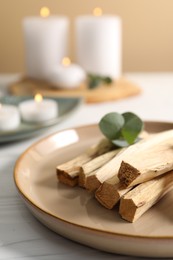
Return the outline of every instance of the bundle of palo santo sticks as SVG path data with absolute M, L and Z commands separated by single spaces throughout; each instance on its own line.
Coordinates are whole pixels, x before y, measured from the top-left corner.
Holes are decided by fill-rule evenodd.
M 150 208 L 169 191 L 173 188 L 173 130 L 169 130 L 157 134 L 145 136 L 141 141 L 125 148 L 121 148 L 117 149 L 108 139 L 104 139 L 94 146 L 90 148 L 85 152 L 72 160 L 61 165 L 57 166 L 57 174 L 59 181 L 68 185 L 73 186 L 78 185 L 94 193 L 96 199 L 107 209 L 112 209 L 119 201 L 119 213 L 122 218 L 130 222 L 134 222 L 144 213 Z

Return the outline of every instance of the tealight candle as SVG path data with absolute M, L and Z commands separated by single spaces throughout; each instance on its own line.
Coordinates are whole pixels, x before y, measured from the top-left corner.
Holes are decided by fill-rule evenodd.
M 6 131 L 16 129 L 20 124 L 20 114 L 17 107 L 12 105 L 4 105 L 0 104 L 0 131 Z
M 34 99 L 32 100 L 28 100 L 24 101 L 19 104 L 19 110 L 21 114 L 22 120 L 26 122 L 40 123 L 45 122 L 54 118 L 57 117 L 58 113 L 58 106 L 56 101 L 49 99 L 43 99 L 41 95 L 40 94 L 36 94 Z
M 114 79 L 119 78 L 121 74 L 121 21 L 120 17 L 111 15 L 102 15 L 102 8 L 95 8 L 92 15 L 81 16 L 76 19 L 76 46 L 77 62 L 89 73 L 104 76 L 108 76 Z
M 60 64 L 61 61 L 64 56 L 67 55 L 67 42 L 69 21 L 67 17 L 63 16 L 50 16 L 50 11 L 47 7 L 43 7 L 40 11 L 40 17 L 26 17 L 23 22 L 24 38 L 25 42 L 26 58 L 26 70 L 27 76 L 33 78 L 46 80 L 49 75 L 51 71 L 56 65 L 56 64 Z
M 79 87 L 81 83 L 85 80 L 86 76 L 85 72 L 80 66 L 76 64 L 72 64 L 70 59 L 68 57 L 64 57 L 62 61 L 62 65 L 54 69 L 50 75 L 50 77 L 49 81 L 56 86 L 62 88 L 74 88 Z

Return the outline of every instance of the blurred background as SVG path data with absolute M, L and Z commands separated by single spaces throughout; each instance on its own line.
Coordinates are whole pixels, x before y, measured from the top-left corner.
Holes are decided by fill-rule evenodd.
M 13 1 L 9 0 L 0 0 L 0 72 L 3 73 L 20 72 L 25 73 L 24 50 L 22 27 L 22 21 L 25 16 L 38 16 L 40 8 L 47 5 L 50 9 L 52 15 L 60 14 L 67 15 L 71 20 L 70 36 L 69 53 L 73 61 L 75 61 L 73 27 L 75 18 L 80 15 L 91 13 L 94 7 L 98 6 L 102 8 L 105 14 L 117 14 L 122 18 L 123 28 L 123 44 L 122 49 L 123 57 L 123 72 L 136 72 L 173 71 L 173 17 L 172 13 L 173 7 L 173 0 L 87 0 L 17 0 Z

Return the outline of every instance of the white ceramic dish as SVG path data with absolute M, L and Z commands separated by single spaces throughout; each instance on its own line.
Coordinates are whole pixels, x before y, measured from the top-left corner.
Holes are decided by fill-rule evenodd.
M 65 237 L 86 245 L 109 252 L 129 255 L 151 257 L 173 257 L 173 191 L 168 194 L 156 205 L 146 213 L 136 222 L 132 224 L 121 219 L 116 208 L 110 211 L 102 207 L 91 195 L 79 187 L 73 188 L 68 187 L 62 184 L 58 183 L 55 170 L 57 165 L 70 159 L 79 154 L 94 143 L 96 143 L 101 136 L 99 129 L 96 125 L 83 127 L 74 129 L 65 130 L 50 136 L 38 142 L 32 146 L 18 159 L 14 172 L 14 177 L 17 188 L 27 206 L 31 211 L 44 225 Z M 173 123 L 145 122 L 146 129 L 152 132 L 156 132 L 173 128 Z

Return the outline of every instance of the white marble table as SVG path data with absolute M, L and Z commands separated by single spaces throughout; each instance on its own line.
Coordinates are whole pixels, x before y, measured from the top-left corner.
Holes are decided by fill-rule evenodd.
M 51 128 L 38 137 L 8 144 L 0 144 L 0 260 L 6 260 L 10 259 L 15 260 L 27 260 L 31 259 L 42 260 L 51 260 L 56 259 L 60 260 L 71 259 L 117 259 L 115 260 L 135 259 L 135 257 L 114 255 L 95 250 L 68 240 L 50 231 L 36 220 L 25 206 L 19 197 L 13 181 L 13 168 L 16 160 L 21 153 L 28 147 L 37 140 L 53 132 L 66 128 L 93 123 L 97 123 L 102 116 L 107 113 L 113 111 L 122 112 L 131 111 L 136 113 L 145 120 L 168 121 L 173 121 L 173 73 L 147 74 L 126 74 L 125 77 L 140 85 L 143 91 L 141 95 L 115 102 L 96 104 L 84 105 L 74 114 L 70 118 L 58 125 Z M 8 84 L 14 80 L 18 79 L 19 75 L 0 75 L 0 91 L 5 92 Z

